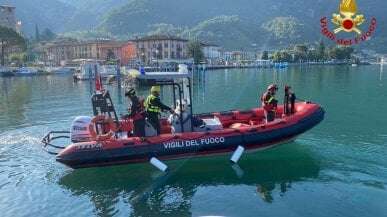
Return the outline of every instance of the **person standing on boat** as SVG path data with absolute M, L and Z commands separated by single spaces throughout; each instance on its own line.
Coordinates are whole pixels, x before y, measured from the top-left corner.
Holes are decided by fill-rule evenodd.
M 272 84 L 268 86 L 267 91 L 263 94 L 261 98 L 262 104 L 263 107 L 266 120 L 267 123 L 270 122 L 274 121 L 275 118 L 278 101 L 275 99 L 275 95 L 278 89 L 277 85 L 276 84 Z
M 143 99 L 141 100 L 136 94 L 135 90 L 132 87 L 130 90 L 125 93 L 125 96 L 129 98 L 131 102 L 131 107 L 127 110 L 130 110 L 130 114 L 124 117 L 127 118 L 131 118 L 133 121 L 134 126 L 134 130 L 133 131 L 135 136 L 140 137 L 145 137 L 145 112 Z
M 161 89 L 160 86 L 152 86 L 151 90 L 151 94 L 149 95 L 145 101 L 144 105 L 146 110 L 148 121 L 150 122 L 157 132 L 157 135 L 160 135 L 161 129 L 160 123 L 159 120 L 159 116 L 162 111 L 168 111 L 173 114 L 175 113 L 174 110 L 167 106 L 162 103 L 160 99 L 160 93 Z
M 294 92 L 292 92 L 291 87 L 287 85 L 285 87 L 284 105 L 284 114 L 286 115 L 290 115 L 295 113 L 295 104 L 296 96 Z

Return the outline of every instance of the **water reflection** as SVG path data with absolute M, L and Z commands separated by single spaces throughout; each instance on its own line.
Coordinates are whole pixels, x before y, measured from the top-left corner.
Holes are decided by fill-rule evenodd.
M 23 79 L 19 79 L 16 81 L 13 80 L 13 78 L 3 78 L 1 83 L 2 85 L 0 88 L 0 109 L 1 117 L 6 120 L 3 122 L 0 118 L 0 129 L 1 129 L 9 125 L 17 125 L 23 122 L 25 118 L 24 113 L 26 109 L 26 105 L 30 100 L 31 93 L 32 89 L 28 78 Z
M 167 162 L 173 167 L 170 173 L 164 175 L 157 172 L 148 165 L 133 165 L 109 168 L 78 170 L 72 171 L 60 178 L 59 185 L 77 195 L 84 195 L 90 198 L 99 216 L 112 216 L 120 210 L 130 209 L 131 216 L 170 216 L 171 212 L 175 216 L 191 216 L 191 204 L 198 188 L 206 188 L 220 186 L 227 186 L 231 187 L 244 185 L 253 186 L 256 191 L 257 196 L 261 197 L 264 202 L 271 203 L 275 202 L 273 198 L 274 190 L 279 188 L 280 196 L 291 190 L 292 183 L 308 179 L 312 179 L 318 176 L 320 169 L 318 162 L 312 158 L 310 153 L 304 148 L 297 144 L 291 144 L 275 150 L 270 150 L 264 154 L 247 155 L 240 165 L 244 172 L 242 177 L 238 177 L 225 157 L 192 159 L 184 161 Z M 124 201 L 124 205 L 117 201 Z
M 193 83 L 193 93 L 194 105 L 198 103 L 203 104 L 205 103 L 206 85 L 206 70 L 197 70 L 196 72 L 195 70 L 194 76 L 192 81 Z

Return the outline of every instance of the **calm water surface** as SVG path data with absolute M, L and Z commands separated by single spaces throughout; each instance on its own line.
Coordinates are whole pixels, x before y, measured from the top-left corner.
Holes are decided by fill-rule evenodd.
M 296 67 L 281 71 L 255 69 L 243 70 L 212 71 L 198 74 L 194 80 L 194 112 L 205 112 L 254 107 L 258 104 L 258 93 L 263 91 L 266 85 L 274 81 L 281 85 L 290 84 L 301 98 L 313 100 L 323 105 L 327 112 L 326 120 L 316 128 L 300 137 L 295 142 L 262 152 L 244 156 L 240 163 L 241 171 L 236 172 L 228 162 L 228 157 L 202 158 L 168 162 L 172 171 L 163 175 L 147 164 L 80 170 L 72 170 L 55 162 L 53 157 L 41 150 L 40 140 L 48 130 L 68 129 L 73 118 L 78 115 L 91 115 L 90 86 L 88 82 L 73 84 L 71 77 L 58 76 L 38 77 L 0 78 L 0 216 L 204 216 L 325 216 L 353 216 L 372 217 L 387 216 L 387 75 L 387 70 L 376 66 L 348 67 L 317 67 Z M 125 112 L 126 101 L 118 88 L 110 87 L 120 114 Z

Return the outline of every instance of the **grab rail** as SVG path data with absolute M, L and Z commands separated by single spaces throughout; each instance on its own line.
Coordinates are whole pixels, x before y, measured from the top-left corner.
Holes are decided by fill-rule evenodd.
M 61 146 L 52 144 L 52 141 L 63 138 L 66 139 L 70 139 L 70 132 L 68 131 L 51 131 L 44 137 L 43 138 L 41 142 L 45 145 L 43 145 L 43 149 L 48 153 L 53 155 L 57 155 L 59 153 L 59 150 L 62 150 L 66 148 L 65 146 Z M 51 151 L 50 152 L 49 147 L 56 149 L 58 152 Z

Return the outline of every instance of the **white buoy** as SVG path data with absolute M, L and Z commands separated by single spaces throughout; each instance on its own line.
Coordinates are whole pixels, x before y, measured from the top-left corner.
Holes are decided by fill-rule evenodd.
M 164 172 L 168 169 L 168 166 L 161 161 L 154 157 L 152 159 L 151 157 L 150 163 L 161 171 Z
M 230 160 L 234 163 L 237 163 L 241 157 L 243 153 L 245 150 L 245 148 L 241 146 L 238 146 L 238 147 L 234 152 Z

